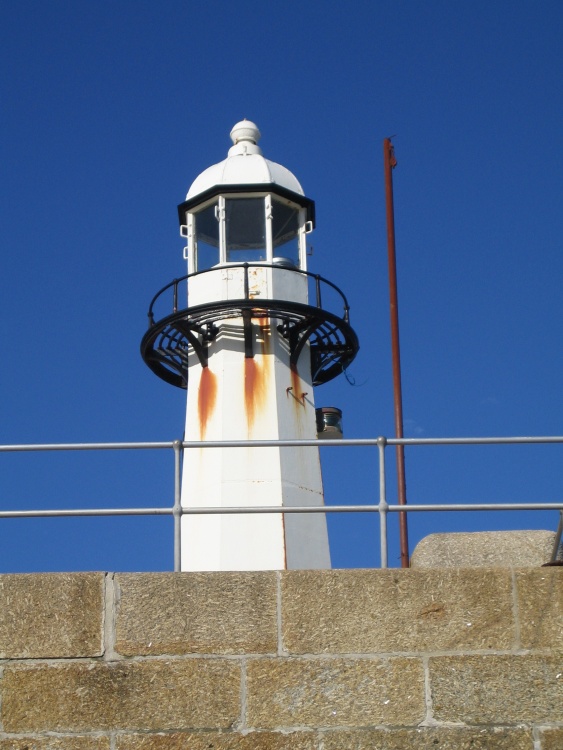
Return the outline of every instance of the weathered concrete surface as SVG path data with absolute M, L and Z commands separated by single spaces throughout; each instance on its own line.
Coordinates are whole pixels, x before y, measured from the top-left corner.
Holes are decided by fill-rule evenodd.
M 513 613 L 512 584 L 510 571 L 471 571 L 449 570 L 440 571 L 382 570 L 289 571 L 282 574 L 282 620 L 283 646 L 290 653 L 378 653 L 475 649 L 509 649 L 515 644 L 515 625 Z
M 286 734 L 267 732 L 257 732 L 245 735 L 237 733 L 219 734 L 206 732 L 202 734 L 186 734 L 176 733 L 164 735 L 132 735 L 118 736 L 116 743 L 116 750 L 318 750 L 317 735 L 313 732 L 297 732 Z
M 249 662 L 247 666 L 247 708 L 246 725 L 256 728 L 297 727 L 360 726 L 379 724 L 416 724 L 423 720 L 425 714 L 423 669 L 421 660 L 404 658 L 388 659 L 266 659 Z
M 409 748 L 420 750 L 535 750 L 532 735 L 530 729 L 503 729 L 495 730 L 439 727 L 441 728 L 424 728 L 408 730 L 384 730 L 340 731 L 328 732 L 324 734 L 323 750 L 405 750 Z
M 429 658 L 429 667 L 434 719 L 444 722 L 464 722 L 470 725 L 507 724 L 522 722 L 546 723 L 563 722 L 563 659 L 561 654 L 547 656 L 535 655 L 508 655 L 437 657 Z
M 76 731 L 120 729 L 157 730 L 164 729 L 227 728 L 239 719 L 240 667 L 236 662 L 214 659 L 163 660 L 137 662 L 79 663 L 5 667 L 2 683 L 2 717 L 4 732 Z
M 558 649 L 563 651 L 563 567 L 550 567 L 531 571 L 521 571 L 516 573 L 516 585 L 520 626 L 521 648 L 532 649 Z
M 431 534 L 420 541 L 411 555 L 411 568 L 489 567 L 538 567 L 550 561 L 556 532 L 539 530 L 528 531 L 510 531 Z
M 276 574 L 271 572 L 252 573 L 118 574 L 115 579 L 119 597 L 116 631 L 116 652 L 125 655 L 206 653 L 224 654 L 239 653 L 275 653 L 277 646 L 277 589 Z
M 34 658 L 81 657 L 96 656 L 102 654 L 102 622 L 104 575 L 100 573 L 74 573 L 70 574 L 40 574 L 0 575 L 0 658 Z

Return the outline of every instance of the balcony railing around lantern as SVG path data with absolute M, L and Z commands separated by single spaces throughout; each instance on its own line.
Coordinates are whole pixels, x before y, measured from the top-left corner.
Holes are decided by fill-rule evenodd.
M 420 446 L 450 446 L 563 444 L 563 436 L 539 437 L 423 438 L 389 438 L 383 437 L 362 439 L 308 440 L 196 441 L 109 443 L 33 444 L 0 445 L 0 453 L 27 452 L 145 450 L 172 450 L 174 455 L 174 502 L 172 507 L 60 509 L 0 510 L 0 519 L 19 518 L 88 517 L 172 515 L 174 523 L 174 571 L 181 571 L 181 519 L 183 515 L 206 515 L 286 513 L 375 513 L 379 515 L 380 529 L 380 568 L 388 568 L 388 535 L 387 522 L 389 513 L 407 513 L 457 511 L 545 511 L 558 510 L 560 515 L 552 549 L 551 562 L 558 560 L 563 530 L 563 500 L 552 502 L 496 503 L 446 503 L 398 505 L 389 503 L 387 499 L 385 450 L 387 446 L 403 445 L 410 448 Z M 374 447 L 378 453 L 378 491 L 374 488 L 374 494 L 379 496 L 378 502 L 369 504 L 279 507 L 181 507 L 181 478 L 182 454 L 183 450 L 228 448 L 235 450 L 240 448 L 290 446 L 329 448 L 358 447 Z
M 211 344 L 219 334 L 220 326 L 228 321 L 239 319 L 244 333 L 245 357 L 252 357 L 253 319 L 268 319 L 288 344 L 289 364 L 296 367 L 305 345 L 309 347 L 312 384 L 316 386 L 327 382 L 346 370 L 359 351 L 359 340 L 349 322 L 350 310 L 346 297 L 336 285 L 321 276 L 294 267 L 287 259 L 280 258 L 271 263 L 246 262 L 224 264 L 175 279 L 160 290 L 151 301 L 148 313 L 148 328 L 141 342 L 141 356 L 154 373 L 167 382 L 181 388 L 187 388 L 190 364 L 189 354 L 194 352 L 202 367 L 206 367 Z M 188 282 L 205 274 L 214 274 L 214 280 L 221 279 L 221 285 L 203 294 Z M 263 282 L 271 282 L 267 291 Z M 294 294 L 294 287 L 302 287 Z
M 304 271 L 293 266 L 289 266 L 273 263 L 258 262 L 254 263 L 245 262 L 243 263 L 230 263 L 191 273 L 175 279 L 159 290 L 154 296 L 150 303 L 148 312 L 149 328 L 155 324 L 155 306 L 166 292 L 170 292 L 171 298 L 171 310 L 162 314 L 162 318 L 170 313 L 175 313 L 187 307 L 178 303 L 180 285 L 194 277 L 223 270 L 229 270 L 239 268 L 244 268 L 244 299 L 250 300 L 249 281 L 249 276 L 248 272 L 250 268 L 263 268 L 272 269 L 278 272 L 288 272 L 295 273 L 308 278 L 314 291 L 314 304 L 310 299 L 309 304 L 320 309 L 326 309 L 330 311 L 330 307 L 323 308 L 322 293 L 324 286 L 334 291 L 339 299 L 342 306 L 342 319 L 348 324 L 350 320 L 350 308 L 347 298 L 340 288 L 326 278 L 308 271 Z

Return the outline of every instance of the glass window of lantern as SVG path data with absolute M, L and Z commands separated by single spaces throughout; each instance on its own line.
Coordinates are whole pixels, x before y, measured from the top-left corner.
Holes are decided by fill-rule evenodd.
M 208 269 L 218 264 L 220 259 L 219 254 L 219 240 L 220 236 L 219 223 L 217 215 L 217 203 L 213 202 L 195 215 L 195 236 L 196 240 L 195 251 L 195 270 L 200 271 Z
M 265 205 L 264 198 L 242 198 L 238 199 L 225 199 L 226 262 L 253 262 L 266 260 L 266 234 Z
M 299 209 L 275 199 L 272 202 L 272 239 L 274 262 L 278 259 L 286 260 L 298 268 L 300 264 L 299 239 Z

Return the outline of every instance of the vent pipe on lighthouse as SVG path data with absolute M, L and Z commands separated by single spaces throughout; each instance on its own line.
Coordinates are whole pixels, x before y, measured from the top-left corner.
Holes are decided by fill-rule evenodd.
M 258 508 L 323 507 L 323 490 L 318 447 L 249 447 L 244 441 L 310 439 L 318 437 L 313 389 L 341 373 L 355 357 L 360 344 L 350 324 L 347 297 L 333 284 L 307 270 L 306 237 L 315 225 L 314 201 L 306 197 L 296 177 L 284 167 L 263 157 L 259 144 L 260 132 L 255 124 L 246 120 L 237 123 L 230 133 L 233 144 L 225 160 L 206 169 L 193 182 L 179 210 L 181 233 L 186 239 L 187 276 L 169 283 L 153 299 L 149 312 L 149 328 L 141 343 L 142 356 L 149 367 L 166 382 L 187 389 L 185 440 L 201 442 L 201 447 L 185 449 L 181 495 L 183 508 Z M 330 568 L 330 557 L 325 513 L 222 513 L 216 510 L 211 514 L 185 514 L 182 518 L 181 569 L 195 571 Z M 340 300 L 336 309 L 323 308 L 322 291 L 329 291 Z M 206 441 L 242 441 L 241 447 L 205 448 Z

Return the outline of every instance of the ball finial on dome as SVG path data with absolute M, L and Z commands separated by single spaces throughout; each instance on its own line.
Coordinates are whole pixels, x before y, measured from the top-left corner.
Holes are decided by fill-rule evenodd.
M 245 119 L 235 124 L 231 131 L 230 136 L 234 145 L 240 142 L 249 142 L 256 145 L 261 136 L 261 134 L 256 124 L 248 120 Z

